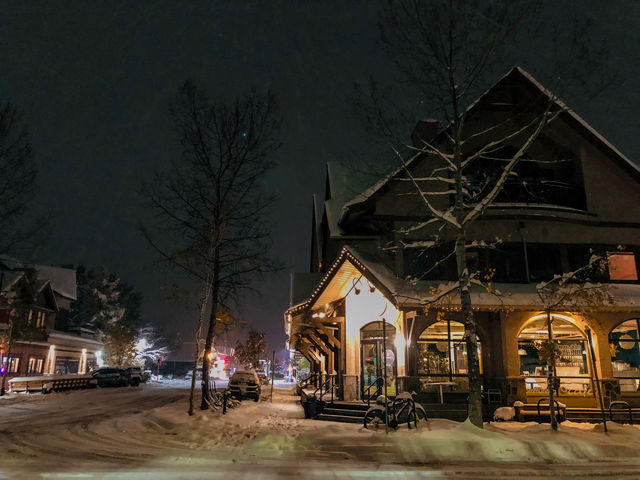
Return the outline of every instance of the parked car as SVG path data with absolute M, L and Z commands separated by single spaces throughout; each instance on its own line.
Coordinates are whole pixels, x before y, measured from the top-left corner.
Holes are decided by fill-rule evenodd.
M 198 366 L 196 370 L 196 380 L 200 380 L 202 377 L 202 366 Z M 189 369 L 185 375 L 185 380 L 191 380 L 193 376 L 193 369 Z
M 152 374 L 151 370 L 146 370 L 142 373 L 141 380 L 143 383 L 147 383 L 150 379 Z
M 138 386 L 142 381 L 142 370 L 140 367 L 136 367 L 130 366 L 132 367 L 124 367 L 123 369 L 126 373 L 128 384 L 132 386 Z
M 269 377 L 266 374 L 264 370 L 257 370 L 257 374 L 261 384 L 265 385 L 269 385 L 270 381 Z
M 229 381 L 229 388 L 231 395 L 241 400 L 243 397 L 252 398 L 257 402 L 260 398 L 261 390 L 260 380 L 257 373 L 253 370 L 236 370 Z
M 129 378 L 128 374 L 124 369 L 116 368 L 101 368 L 92 372 L 91 373 L 92 377 L 97 380 L 98 386 L 102 387 L 113 386 L 119 387 L 129 385 Z

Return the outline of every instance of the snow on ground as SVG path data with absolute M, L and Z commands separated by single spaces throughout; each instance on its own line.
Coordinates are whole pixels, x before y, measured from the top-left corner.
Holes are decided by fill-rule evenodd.
M 506 422 L 489 424 L 482 431 L 469 424 L 435 419 L 418 431 L 404 429 L 388 434 L 366 430 L 359 425 L 307 420 L 291 388 L 276 384 L 273 401 L 246 401 L 223 417 L 222 412 L 198 411 L 192 418 L 187 415 L 188 382 L 176 380 L 139 387 L 88 390 L 46 395 L 21 396 L 10 402 L 0 403 L 0 478 L 101 478 L 126 479 L 275 478 L 495 478 L 582 478 L 603 475 L 609 478 L 640 478 L 640 428 L 610 424 L 610 434 L 603 434 L 600 425 L 563 423 L 559 432 L 550 432 L 548 425 Z

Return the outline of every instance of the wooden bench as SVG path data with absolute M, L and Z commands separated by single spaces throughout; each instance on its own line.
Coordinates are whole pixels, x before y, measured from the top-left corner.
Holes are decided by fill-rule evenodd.
M 55 375 L 50 376 L 17 377 L 9 380 L 9 384 L 11 392 L 38 392 L 47 393 L 53 391 L 57 391 L 77 389 L 92 388 L 97 386 L 97 381 L 90 375 Z

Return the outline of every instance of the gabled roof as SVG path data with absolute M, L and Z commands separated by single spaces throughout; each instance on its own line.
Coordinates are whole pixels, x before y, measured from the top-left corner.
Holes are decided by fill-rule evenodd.
M 0 270 L 5 273 L 2 289 L 14 282 L 22 275 L 21 269 L 32 268 L 36 270 L 38 281 L 46 281 L 50 282 L 52 290 L 59 295 L 68 299 L 77 300 L 76 270 L 72 269 L 45 265 L 33 264 L 19 261 L 10 257 L 3 256 L 0 260 Z M 10 284 L 8 279 L 12 279 Z
M 318 304 L 322 305 L 331 301 L 337 300 L 335 292 L 327 291 L 332 282 L 339 281 L 346 282 L 357 273 L 381 291 L 384 296 L 397 308 L 421 308 L 428 304 L 437 308 L 452 309 L 460 309 L 460 297 L 458 291 L 458 281 L 420 281 L 400 279 L 380 260 L 363 254 L 346 245 L 327 272 L 315 286 L 308 298 L 289 308 L 285 313 L 295 315 Z M 502 310 L 506 304 L 515 309 L 540 309 L 544 307 L 534 283 L 524 284 L 508 284 L 494 283 L 490 292 L 484 286 L 473 283 L 471 289 L 473 310 Z M 608 292 L 614 300 L 612 304 L 599 307 L 599 311 L 616 310 L 636 310 L 640 305 L 640 284 L 607 285 Z
M 76 271 L 73 269 L 43 265 L 34 265 L 39 279 L 48 280 L 51 284 L 53 291 L 67 299 L 76 300 L 77 296 Z
M 626 171 L 640 181 L 640 167 L 622 153 L 599 133 L 581 117 L 555 96 L 523 68 L 516 66 L 506 74 L 467 108 L 466 114 L 478 108 L 482 101 L 504 83 L 516 79 L 523 80 L 564 110 L 563 119 L 567 120 L 574 128 L 590 139 L 608 153 Z M 369 188 L 363 191 L 345 203 L 338 219 L 338 224 L 344 223 L 349 214 L 350 210 L 362 204 L 380 192 L 397 175 L 405 168 L 401 166 L 396 169 Z M 418 156 L 407 162 L 408 167 L 421 158 Z

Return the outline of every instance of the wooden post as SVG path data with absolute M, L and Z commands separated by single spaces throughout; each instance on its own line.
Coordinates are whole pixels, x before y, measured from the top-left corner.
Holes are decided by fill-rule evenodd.
M 383 372 L 384 386 L 385 408 L 385 432 L 388 433 L 388 428 L 389 424 L 388 419 L 388 410 L 387 387 L 386 359 L 386 322 L 385 318 L 382 319 L 383 325 L 383 343 L 382 362 Z
M 601 390 L 599 380 L 595 359 L 595 351 L 590 327 L 586 327 L 585 331 L 587 335 L 587 338 L 590 352 L 592 367 L 594 374 L 597 392 L 598 394 L 600 406 L 605 434 L 607 431 L 606 415 L 605 413 L 604 404 Z
M 274 350 L 272 355 L 271 370 L 271 388 L 270 401 L 273 402 L 273 394 L 274 374 L 275 356 L 276 352 Z
M 547 362 L 548 373 L 547 374 L 547 380 L 549 399 L 549 403 L 550 423 L 551 427 L 554 431 L 558 429 L 554 397 L 554 386 L 555 356 L 555 344 L 553 340 L 551 312 L 547 309 L 547 330 L 549 346 L 550 350 Z

